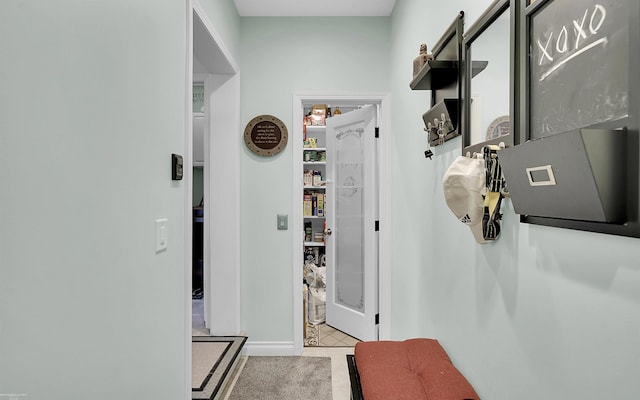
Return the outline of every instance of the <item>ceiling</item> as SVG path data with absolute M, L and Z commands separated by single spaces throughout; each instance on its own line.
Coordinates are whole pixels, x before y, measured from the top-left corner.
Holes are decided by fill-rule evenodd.
M 396 0 L 283 0 L 233 0 L 241 17 L 254 16 L 389 16 L 393 10 Z

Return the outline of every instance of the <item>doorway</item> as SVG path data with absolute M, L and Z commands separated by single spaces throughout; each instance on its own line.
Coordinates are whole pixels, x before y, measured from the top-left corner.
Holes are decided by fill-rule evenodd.
M 193 144 L 192 157 L 193 161 L 192 174 L 192 252 L 192 325 L 193 335 L 209 335 L 206 321 L 204 307 L 205 302 L 204 283 L 204 217 L 205 213 L 204 200 L 204 140 L 205 130 L 204 81 L 202 68 L 195 58 L 194 61 L 193 105 Z
M 239 107 L 240 85 L 237 66 L 224 46 L 197 0 L 188 0 L 190 5 L 192 40 L 189 47 L 192 51 L 188 59 L 188 83 L 191 90 L 194 81 L 203 82 L 202 135 L 203 160 L 194 160 L 193 145 L 192 92 L 188 98 L 189 126 L 187 138 L 188 162 L 185 166 L 189 172 L 196 166 L 202 166 L 202 204 L 204 209 L 202 234 L 203 240 L 203 268 L 204 318 L 211 335 L 236 335 L 239 329 L 239 213 L 240 194 L 239 185 L 240 146 L 233 132 L 239 131 Z M 193 195 L 193 176 L 190 172 L 187 191 L 185 221 L 192 221 Z M 187 245 L 185 265 L 192 266 L 192 249 Z M 185 231 L 188 236 L 187 244 L 192 244 L 192 222 Z M 192 271 L 188 268 L 189 295 L 191 295 Z
M 389 121 L 389 103 L 387 94 L 364 94 L 360 93 L 335 95 L 326 93 L 308 94 L 294 94 L 294 121 L 301 121 L 294 124 L 293 149 L 294 174 L 293 191 L 294 195 L 293 226 L 294 232 L 304 232 L 307 218 L 303 217 L 303 203 L 301 194 L 306 189 L 302 177 L 305 169 L 303 155 L 307 150 L 303 145 L 305 135 L 302 122 L 304 117 L 315 103 L 329 105 L 334 109 L 337 105 L 343 113 L 340 118 L 347 115 L 349 111 L 364 108 L 369 105 L 376 109 L 376 131 L 384 133 L 376 140 L 375 163 L 366 168 L 373 168 L 372 176 L 377 175 L 375 196 L 378 210 L 375 217 L 380 226 L 389 226 L 389 161 L 390 126 Z M 375 306 L 369 303 L 366 314 L 371 316 L 370 321 L 372 328 L 376 329 L 375 338 L 386 338 L 390 336 L 388 324 L 389 300 L 390 250 L 389 230 L 379 230 L 375 245 L 378 268 L 374 268 L 377 282 L 373 288 L 369 288 L 368 292 L 378 296 Z M 294 328 L 294 345 L 297 353 L 301 352 L 307 335 L 309 312 L 315 313 L 315 305 L 308 302 L 318 300 L 310 296 L 301 285 L 305 277 L 304 268 L 301 267 L 305 258 L 305 235 L 294 235 L 293 257 Z M 322 315 L 311 315 L 319 323 L 322 319 Z M 331 334 L 336 332 L 330 325 L 327 329 Z M 350 327 L 345 327 L 345 333 L 349 334 Z M 375 321 L 380 321 L 374 328 Z M 346 337 L 346 344 L 351 340 Z M 333 189 L 327 188 L 327 193 Z M 317 253 L 324 253 L 320 249 Z M 370 341 L 371 336 L 365 338 Z M 342 332 L 338 332 L 339 338 Z M 328 154 L 330 149 L 326 149 Z
M 191 399 L 191 344 L 193 303 L 192 295 L 193 231 L 193 167 L 199 163 L 194 160 L 193 82 L 198 81 L 203 83 L 202 138 L 202 205 L 204 212 L 202 216 L 203 302 L 203 321 L 210 336 L 238 335 L 239 331 L 240 299 L 240 251 L 239 216 L 240 190 L 239 186 L 240 144 L 233 133 L 239 131 L 240 113 L 240 86 L 239 69 L 197 0 L 186 0 L 187 14 L 187 31 L 185 119 L 184 181 L 185 201 L 184 205 L 185 237 L 184 261 L 185 303 L 185 399 Z

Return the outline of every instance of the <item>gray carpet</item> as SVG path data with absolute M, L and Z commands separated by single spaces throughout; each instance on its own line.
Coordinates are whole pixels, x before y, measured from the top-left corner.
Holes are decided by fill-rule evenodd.
M 316 400 L 332 400 L 331 377 L 331 359 L 327 357 L 253 357 L 248 358 L 246 363 L 233 389 L 229 400 L 304 400 L 312 398 Z

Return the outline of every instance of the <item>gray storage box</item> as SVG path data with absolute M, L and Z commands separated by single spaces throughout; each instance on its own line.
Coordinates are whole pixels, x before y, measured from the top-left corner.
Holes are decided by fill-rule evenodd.
M 600 222 L 619 223 L 626 221 L 626 193 L 627 139 L 626 130 L 578 129 L 531 141 L 503 150 L 499 153 L 499 158 L 511 197 L 515 212 L 522 215 Z

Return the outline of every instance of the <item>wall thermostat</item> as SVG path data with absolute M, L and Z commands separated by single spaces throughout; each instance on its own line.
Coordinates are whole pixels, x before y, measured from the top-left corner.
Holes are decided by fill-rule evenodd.
M 183 157 L 179 155 L 175 154 L 172 154 L 172 180 L 182 180 L 183 176 Z

